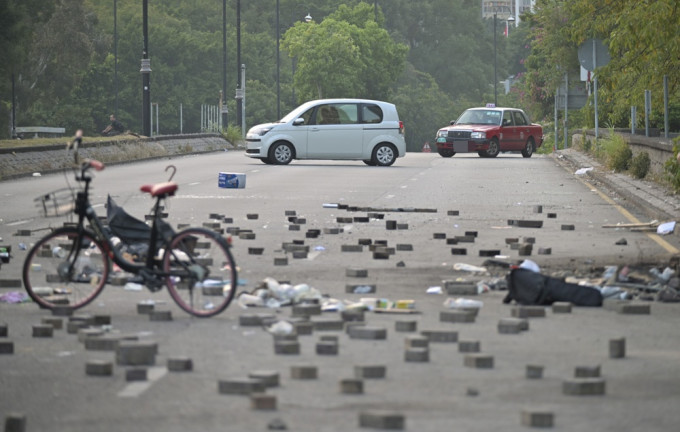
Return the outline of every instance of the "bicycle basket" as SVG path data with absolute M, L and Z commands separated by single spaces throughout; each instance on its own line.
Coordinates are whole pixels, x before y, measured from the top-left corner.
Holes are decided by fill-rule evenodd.
M 75 208 L 76 192 L 69 188 L 63 188 L 40 196 L 34 199 L 36 206 L 39 210 L 40 214 L 45 217 L 51 217 L 62 216 L 72 212 Z

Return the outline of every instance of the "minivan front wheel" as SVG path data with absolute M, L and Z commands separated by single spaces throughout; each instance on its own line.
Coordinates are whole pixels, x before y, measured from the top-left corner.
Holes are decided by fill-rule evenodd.
M 371 161 L 376 165 L 381 166 L 390 166 L 396 161 L 397 155 L 396 149 L 390 144 L 383 143 L 385 144 L 380 144 L 374 149 Z
M 284 165 L 288 164 L 292 161 L 293 157 L 293 150 L 290 144 L 286 143 L 277 143 L 270 148 L 269 155 L 268 159 L 273 163 L 279 165 Z

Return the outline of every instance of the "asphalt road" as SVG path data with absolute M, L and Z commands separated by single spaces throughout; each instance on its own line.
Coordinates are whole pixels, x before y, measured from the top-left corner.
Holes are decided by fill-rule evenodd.
M 176 165 L 179 194 L 168 202 L 169 222 L 201 225 L 214 212 L 234 219 L 223 227 L 250 229 L 257 235 L 254 240 L 232 239 L 244 290 L 253 290 L 266 277 L 312 286 L 330 298 L 356 300 L 364 295 L 345 293 L 347 284 L 364 283 L 376 285 L 376 297 L 415 300 L 417 315 L 366 313 L 367 325 L 387 330 L 387 340 L 357 340 L 340 331 L 319 331 L 300 337 L 300 355 L 275 355 L 271 336 L 260 328 L 240 325 L 243 314 L 266 313 L 285 319 L 291 316 L 291 307 L 243 309 L 234 304 L 216 319 L 197 320 L 181 312 L 165 293 L 134 292 L 111 286 L 90 306 L 80 312 L 111 316 L 111 333 L 159 343 L 154 367 L 147 368 L 148 380 L 139 384 L 126 381 L 126 366 L 114 365 L 113 377 L 87 377 L 84 366 L 94 359 L 116 362 L 113 352 L 87 350 L 75 335 L 56 329 L 52 338 L 32 338 L 32 327 L 50 314 L 31 304 L 0 304 L 0 322 L 7 323 L 9 337 L 0 339 L 14 343 L 14 354 L 0 355 L 0 415 L 24 414 L 28 431 L 187 431 L 264 431 L 275 418 L 296 431 L 359 431 L 359 412 L 402 414 L 407 431 L 469 430 L 526 430 L 520 420 L 522 410 L 553 413 L 555 431 L 673 430 L 679 422 L 678 305 L 652 303 L 650 315 L 628 315 L 600 308 L 575 308 L 571 314 L 555 314 L 548 308 L 546 318 L 531 318 L 529 331 L 514 335 L 498 334 L 498 320 L 510 316 L 512 307 L 501 303 L 504 293 L 494 291 L 471 297 L 485 303 L 474 323 L 452 323 L 439 321 L 446 295 L 425 294 L 427 289 L 458 278 L 493 283 L 506 274 L 504 269 L 490 268 L 487 274 L 453 270 L 456 263 L 481 266 L 487 258 L 479 254 L 497 250 L 507 263 L 523 260 L 505 239 L 536 240 L 530 257 L 546 272 L 592 274 L 605 265 L 656 263 L 662 268 L 679 248 L 678 236 L 661 237 L 653 234 L 605 228 L 601 225 L 631 222 L 632 214 L 602 196 L 551 157 L 536 155 L 528 160 L 515 155 L 502 155 L 495 159 L 462 156 L 444 160 L 435 154 L 410 154 L 389 168 L 368 167 L 360 162 L 294 162 L 288 166 L 270 166 L 246 158 L 237 151 L 110 167 L 96 175 L 94 201 L 102 212 L 107 192 L 139 219 L 151 207 L 150 199 L 137 191 L 141 184 L 166 181 L 165 166 Z M 14 258 L 0 270 L 0 279 L 19 279 L 24 255 L 18 243 L 31 244 L 47 227 L 60 225 L 65 219 L 36 218 L 32 198 L 65 185 L 64 175 L 50 175 L 0 183 L 2 205 L 0 237 L 13 246 Z M 418 330 L 458 331 L 459 340 L 480 341 L 482 353 L 494 357 L 493 369 L 466 368 L 457 343 L 430 343 L 429 362 L 405 362 L 405 338 L 416 333 L 395 332 L 397 322 L 415 321 Z M 249 397 L 218 394 L 218 381 L 244 378 L 258 369 L 280 373 L 280 386 L 265 391 L 277 399 L 276 411 L 252 410 Z M 562 393 L 564 382 L 573 379 L 576 366 L 599 367 L 606 382 L 605 396 L 573 396 Z M 339 380 L 352 377 L 357 365 L 385 365 L 387 378 L 365 380 L 362 395 L 341 394 Z M 389 246 L 411 245 L 412 251 L 400 250 L 386 259 L 375 259 L 366 246 L 362 252 L 342 252 L 342 245 L 356 245 L 359 239 L 386 240 Z M 172 322 L 158 322 L 136 312 L 138 302 L 149 299 L 174 315 Z M 218 189 L 218 172 L 246 173 L 245 189 Z M 314 349 L 321 335 L 338 335 L 338 355 L 317 355 Z M 282 250 L 282 243 L 302 239 L 311 248 L 307 258 L 296 258 Z M 194 366 L 192 372 L 167 372 L 168 358 L 191 357 Z M 625 359 L 609 359 L 608 344 L 614 338 L 626 338 L 627 354 Z M 317 366 L 317 380 L 291 379 L 291 366 Z M 544 366 L 543 379 L 525 379 L 526 365 Z M 370 209 L 381 216 L 364 219 L 370 211 L 348 211 L 323 204 L 340 204 Z M 474 241 L 450 245 L 446 239 L 476 232 Z M 542 221 L 542 228 L 521 228 L 507 221 Z M 368 278 L 347 277 L 347 269 L 367 269 Z M 295 211 L 300 231 L 293 231 L 285 211 Z M 305 236 L 313 228 L 323 231 L 317 239 Z M 248 254 L 251 247 L 264 247 L 263 255 Z M 30 237 L 13 236 L 19 230 L 33 230 Z M 322 319 L 339 320 L 338 313 L 326 312 Z M 274 259 L 288 257 L 288 265 L 274 265 Z M 395 221 L 400 229 L 386 230 L 387 221 Z M 451 248 L 465 249 L 466 255 L 452 255 Z M 549 249 L 551 254 L 537 255 L 538 248 Z M 16 289 L 0 287 L 0 295 Z M 624 237 L 628 245 L 615 245 Z

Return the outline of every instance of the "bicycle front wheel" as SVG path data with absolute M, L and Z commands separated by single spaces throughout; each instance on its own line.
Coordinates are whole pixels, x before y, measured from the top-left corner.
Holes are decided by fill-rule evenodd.
M 31 248 L 24 263 L 23 272 L 24 286 L 29 296 L 43 308 L 51 309 L 57 306 L 68 306 L 75 309 L 85 306 L 97 297 L 105 286 L 109 272 L 109 263 L 107 255 L 92 233 L 86 230 L 79 234 L 78 229 L 73 227 L 64 227 L 56 230 L 40 240 Z
M 167 274 L 166 285 L 170 294 L 176 303 L 185 311 L 197 317 L 210 317 L 220 313 L 230 304 L 236 291 L 238 282 L 236 265 L 231 254 L 229 245 L 225 239 L 214 232 L 201 228 L 188 228 L 176 234 L 170 241 L 164 253 L 163 260 L 163 270 Z

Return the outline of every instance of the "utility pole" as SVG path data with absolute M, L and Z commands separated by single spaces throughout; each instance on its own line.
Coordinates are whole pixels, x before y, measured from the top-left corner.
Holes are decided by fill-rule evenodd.
M 226 0 L 223 0 L 223 24 L 222 28 L 223 38 L 223 68 L 222 73 L 223 77 L 222 84 L 221 106 L 222 124 L 222 128 L 225 129 L 228 127 L 228 109 L 226 104 L 227 86 L 227 49 L 226 26 Z

